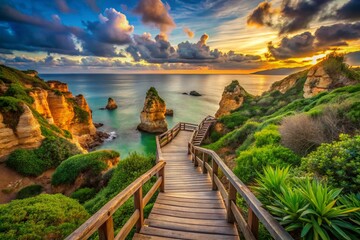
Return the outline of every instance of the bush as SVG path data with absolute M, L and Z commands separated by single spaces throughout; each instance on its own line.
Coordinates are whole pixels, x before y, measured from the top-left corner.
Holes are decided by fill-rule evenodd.
M 79 203 L 83 203 L 92 198 L 96 195 L 96 189 L 90 188 L 82 188 L 77 190 L 71 194 L 71 198 L 75 199 L 79 201 Z
M 26 176 L 38 176 L 48 169 L 57 167 L 62 161 L 76 154 L 80 153 L 80 151 L 75 145 L 71 143 L 66 140 L 59 137 L 51 137 L 45 139 L 42 144 L 38 149 L 33 150 L 29 150 L 19 149 L 12 152 L 6 162 L 7 166 L 13 169 L 19 173 Z
M 71 233 L 83 223 L 89 216 L 85 209 L 77 201 L 64 196 L 60 194 L 50 195 L 46 194 L 42 194 L 35 197 L 19 200 L 14 200 L 7 204 L 0 205 L 0 239 L 63 239 Z
M 344 188 L 344 192 L 360 192 L 360 134 L 352 138 L 347 135 L 341 135 L 340 140 L 329 144 L 325 143 L 318 147 L 317 150 L 309 154 L 309 155 L 302 159 L 301 167 L 305 170 L 327 180 L 332 186 Z
M 77 177 L 82 173 L 89 172 L 92 176 L 96 176 L 100 174 L 104 170 L 107 168 L 106 160 L 118 157 L 121 155 L 117 152 L 109 150 L 100 150 L 89 153 L 85 154 L 79 154 L 71 157 L 61 163 L 54 173 L 51 181 L 53 186 L 57 186 L 61 184 L 70 184 L 74 183 Z
M 16 198 L 18 199 L 22 199 L 36 196 L 40 194 L 43 190 L 43 187 L 40 185 L 32 185 L 25 187 L 20 190 L 17 194 Z
M 245 123 L 248 119 L 249 118 L 248 116 L 244 116 L 241 112 L 235 112 L 231 114 L 222 117 L 218 120 L 222 123 L 229 129 L 233 129 L 238 126 L 240 126 Z
M 269 125 L 262 129 L 262 130 L 255 133 L 254 136 L 255 140 L 255 144 L 257 147 L 261 147 L 266 145 L 275 144 L 279 143 L 281 138 L 280 134 L 276 125 Z
M 299 157 L 293 153 L 290 149 L 281 146 L 271 145 L 260 147 L 254 147 L 240 153 L 239 157 L 236 159 L 237 165 L 234 170 L 234 173 L 245 183 L 250 183 L 254 178 L 257 174 L 256 171 L 261 172 L 266 165 L 272 166 L 285 167 L 291 164 L 295 165 L 299 164 Z
M 30 104 L 32 104 L 34 101 L 34 99 L 28 95 L 24 88 L 24 87 L 17 83 L 12 83 L 8 89 L 5 93 L 5 96 L 10 96 L 20 100 L 22 100 Z
M 18 149 L 11 153 L 7 161 L 6 162 L 7 167 L 8 167 L 23 175 L 28 176 L 37 176 L 44 172 L 46 169 L 46 167 L 44 163 L 37 155 L 34 150 L 30 150 Z

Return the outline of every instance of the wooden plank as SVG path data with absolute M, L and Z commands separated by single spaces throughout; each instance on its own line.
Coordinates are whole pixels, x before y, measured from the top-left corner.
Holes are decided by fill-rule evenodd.
M 224 200 L 227 200 L 228 198 L 228 194 L 225 188 L 222 183 L 216 175 L 214 176 L 214 180 L 216 184 L 216 185 L 220 192 L 223 199 Z M 227 207 L 227 205 L 226 201 L 225 201 L 226 205 Z
M 217 227 L 219 226 L 209 226 L 195 225 L 183 223 L 166 222 L 157 220 L 152 220 L 146 219 L 145 224 L 151 227 L 180 231 L 184 232 L 203 233 L 213 234 L 228 235 L 234 235 L 234 236 L 238 235 L 236 230 L 235 229 L 234 225 L 223 226 Z
M 145 207 L 155 193 L 162 183 L 163 179 L 163 177 L 159 177 L 155 183 L 148 192 L 145 196 L 143 200 L 143 204 Z
M 168 222 L 183 223 L 191 224 L 195 225 L 210 226 L 228 226 L 229 224 L 226 220 L 222 219 L 221 220 L 211 219 L 193 219 L 187 218 L 177 217 L 162 215 L 157 214 L 152 212 L 149 216 L 149 219 L 157 220 L 162 221 Z
M 221 214 L 210 214 L 202 213 L 184 212 L 176 212 L 172 210 L 156 208 L 153 208 L 151 212 L 155 214 L 170 216 L 177 217 L 195 219 L 213 219 L 222 220 L 226 219 L 226 215 L 225 213 Z
M 186 232 L 171 230 L 156 228 L 148 227 L 144 227 L 141 232 L 143 234 L 158 236 L 164 237 L 168 237 L 184 239 L 205 240 L 203 239 L 210 240 L 220 240 L 218 239 L 226 240 L 230 240 L 239 239 L 238 236 L 222 235 L 214 234 L 210 234 L 196 233 Z
M 102 224 L 98 230 L 99 235 L 99 239 L 102 240 L 113 240 L 114 238 L 114 232 L 113 219 L 111 215 L 104 224 Z
M 157 198 L 156 203 L 157 203 L 165 205 L 178 206 L 185 207 L 198 208 L 202 208 L 206 209 L 209 208 L 218 209 L 222 209 L 224 208 L 223 204 L 217 203 L 209 203 L 197 202 L 199 203 L 191 202 L 193 203 L 186 202 L 170 201 L 158 199 Z
M 198 203 L 198 202 L 206 204 L 212 204 L 216 203 L 218 204 L 222 204 L 224 203 L 220 200 L 216 199 L 208 199 L 210 200 L 205 199 L 201 199 L 201 201 L 197 200 L 198 199 L 186 198 L 175 197 L 163 196 L 158 196 L 157 200 L 169 201 L 174 202 L 181 202 L 194 203 Z
M 136 234 L 134 235 L 133 240 L 163 240 L 176 239 L 174 238 L 170 238 L 162 237 L 154 236 L 146 235 L 138 233 L 134 233 Z
M 214 199 L 219 200 L 220 198 L 220 194 L 217 192 L 213 191 L 209 191 L 207 192 L 198 192 L 190 195 L 186 193 L 180 193 L 182 192 L 176 193 L 165 193 L 163 194 L 167 196 L 180 197 L 184 198 L 199 199 Z
M 227 212 L 223 209 L 207 209 L 195 208 L 185 207 L 166 205 L 155 202 L 154 207 L 152 208 L 165 209 L 175 211 L 188 212 L 197 213 L 216 214 L 221 214 Z
M 246 221 L 242 215 L 239 209 L 233 201 L 231 204 L 231 208 L 237 223 L 240 229 L 242 234 L 246 240 L 256 240 L 256 239 L 252 233 Z

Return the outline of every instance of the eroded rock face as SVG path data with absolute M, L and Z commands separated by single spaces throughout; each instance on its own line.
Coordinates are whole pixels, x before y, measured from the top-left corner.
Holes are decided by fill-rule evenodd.
M 63 83 L 59 81 L 48 81 L 47 83 L 51 89 L 57 90 L 64 93 L 65 92 L 69 92 L 68 85 L 65 83 Z
M 115 109 L 118 107 L 114 99 L 110 98 L 108 98 L 108 102 L 106 106 L 106 109 L 110 110 L 114 110 Z
M 167 123 L 165 117 L 166 109 L 166 105 L 164 101 L 158 94 L 155 88 L 151 87 L 148 91 L 146 97 L 143 109 L 140 116 L 141 122 L 138 126 L 139 130 L 152 133 L 161 133 L 167 131 Z
M 54 124 L 54 120 L 51 113 L 48 102 L 48 92 L 45 90 L 41 88 L 34 88 L 29 94 L 34 100 L 34 104 L 33 102 L 32 107 L 44 117 L 50 124 Z
M 305 81 L 303 92 L 304 90 L 304 98 L 309 98 L 314 96 L 321 92 L 326 91 L 328 91 L 333 81 L 332 79 L 326 72 L 322 66 L 314 66 L 308 71 L 306 82 Z
M 64 95 L 51 91 L 50 92 L 49 90 L 47 99 L 50 111 L 54 121 L 55 125 L 56 125 L 62 129 L 70 130 L 70 126 L 74 117 L 75 117 L 75 113 L 73 108 L 69 102 L 67 100 Z
M 284 94 L 286 92 L 296 84 L 301 78 L 305 76 L 307 70 L 306 70 L 293 74 L 292 74 L 283 79 L 272 84 L 272 85 L 270 88 L 269 92 L 275 91 L 277 90 Z
M 244 90 L 246 89 L 242 88 L 237 80 L 233 80 L 231 84 L 226 87 L 225 87 L 224 91 L 222 95 L 222 98 L 219 104 L 220 105 L 218 110 L 215 115 L 218 118 L 223 116 L 228 115 L 232 112 L 231 111 L 235 110 L 242 106 L 243 103 L 245 98 L 250 95 Z
M 18 123 L 15 129 L 11 128 L 5 124 L 3 115 L 0 112 L 0 162 L 5 160 L 10 153 L 16 149 L 31 149 L 38 148 L 41 144 L 44 138 L 41 134 L 40 126 L 38 122 L 33 115 L 31 110 L 27 105 L 23 104 L 23 113 L 20 115 Z

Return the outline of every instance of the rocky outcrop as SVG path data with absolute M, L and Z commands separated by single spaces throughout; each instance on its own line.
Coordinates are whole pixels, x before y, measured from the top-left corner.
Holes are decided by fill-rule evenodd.
M 174 114 L 174 113 L 173 109 L 166 109 L 165 116 L 173 116 Z
M 34 99 L 34 104 L 33 102 L 32 107 L 46 119 L 50 124 L 54 124 L 54 120 L 51 112 L 49 107 L 48 100 L 48 91 L 45 90 L 41 88 L 35 88 L 28 94 Z
M 221 100 L 219 104 L 220 105 L 218 110 L 215 115 L 218 118 L 223 116 L 228 115 L 233 111 L 241 107 L 246 97 L 251 95 L 246 92 L 244 88 L 242 88 L 237 80 L 234 80 L 233 82 L 226 87 L 225 87 Z
M 304 85 L 304 90 L 303 88 L 304 94 L 304 98 L 309 98 L 314 96 L 321 92 L 326 91 L 328 91 L 333 81 L 331 77 L 328 75 L 324 69 L 324 67 L 320 65 L 316 65 L 309 70 L 306 81 Z
M 18 122 L 16 128 L 12 128 L 7 124 L 5 122 L 3 113 L 0 113 L 0 162 L 5 159 L 10 153 L 16 149 L 31 149 L 39 147 L 44 137 L 41 134 L 40 126 L 29 107 L 23 103 L 22 107 L 23 111 L 19 117 Z
M 144 106 L 140 116 L 141 122 L 138 126 L 139 130 L 152 133 L 161 133 L 167 131 L 167 123 L 165 117 L 166 109 L 166 105 L 164 101 L 158 94 L 157 90 L 152 86 L 148 91 L 146 95 Z
M 75 116 L 75 113 L 73 108 L 70 102 L 68 102 L 64 95 L 51 91 L 48 91 L 48 95 L 47 99 L 50 111 L 54 121 L 55 125 L 62 129 L 69 130 L 72 122 Z
M 69 92 L 69 89 L 67 84 L 65 83 L 63 83 L 59 81 L 48 81 L 47 83 L 51 89 L 57 90 L 63 93 L 65 93 Z
M 198 92 L 193 90 L 193 91 L 190 92 L 189 95 L 194 96 L 201 96 L 203 95 Z
M 272 84 L 270 88 L 269 92 L 276 91 L 276 90 L 284 94 L 286 92 L 291 88 L 299 81 L 304 77 L 305 77 L 308 70 L 306 70 L 293 74 L 292 74 L 283 79 Z
M 117 109 L 118 106 L 117 105 L 114 99 L 110 98 L 108 98 L 108 102 L 105 108 L 109 110 L 112 110 Z

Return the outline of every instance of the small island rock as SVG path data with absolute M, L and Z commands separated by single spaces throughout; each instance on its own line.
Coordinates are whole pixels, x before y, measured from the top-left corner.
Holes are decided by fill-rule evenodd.
M 153 133 L 161 133 L 167 131 L 167 123 L 165 117 L 166 109 L 166 105 L 164 101 L 158 94 L 157 90 L 152 86 L 147 92 L 145 100 L 143 109 L 140 116 L 141 122 L 138 126 L 138 130 Z
M 111 110 L 113 110 L 117 108 L 118 107 L 115 101 L 116 100 L 111 99 L 113 98 L 108 98 L 108 102 L 106 108 L 106 109 Z
M 192 96 L 202 96 L 202 94 L 201 94 L 196 91 L 191 91 L 190 94 Z
M 174 114 L 174 113 L 173 109 L 166 109 L 165 116 L 173 116 Z

